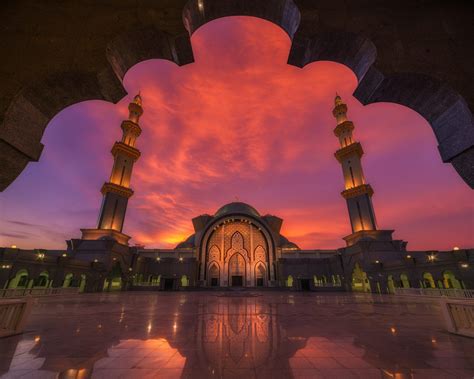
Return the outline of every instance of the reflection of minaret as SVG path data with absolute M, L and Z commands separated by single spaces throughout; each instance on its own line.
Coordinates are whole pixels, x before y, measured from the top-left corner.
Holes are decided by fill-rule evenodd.
M 362 237 L 367 237 L 371 239 L 379 239 L 383 236 L 387 239 L 392 238 L 386 234 L 393 231 L 377 231 L 377 227 L 376 220 L 371 198 L 374 192 L 371 186 L 365 182 L 361 159 L 363 152 L 361 144 L 353 140 L 352 133 L 354 129 L 353 123 L 347 119 L 347 105 L 343 103 L 340 96 L 336 94 L 335 101 L 335 106 L 333 110 L 333 114 L 338 124 L 334 130 L 334 134 L 338 137 L 341 148 L 335 152 L 335 156 L 342 167 L 345 185 L 345 189 L 341 194 L 346 200 L 353 234 L 345 238 L 349 245 L 354 243 Z
M 114 158 L 114 163 L 109 181 L 103 184 L 101 191 L 103 195 L 103 199 L 98 221 L 97 229 L 83 229 L 83 239 L 97 239 L 107 236 L 111 237 L 122 243 L 127 243 L 129 237 L 122 233 L 123 225 L 127 208 L 128 200 L 133 194 L 130 184 L 133 166 L 136 161 L 140 156 L 140 151 L 135 147 L 136 139 L 141 133 L 141 129 L 138 123 L 140 118 L 143 113 L 141 96 L 138 93 L 128 107 L 129 111 L 128 120 L 124 120 L 121 125 L 123 133 L 121 141 L 115 142 L 111 151 Z

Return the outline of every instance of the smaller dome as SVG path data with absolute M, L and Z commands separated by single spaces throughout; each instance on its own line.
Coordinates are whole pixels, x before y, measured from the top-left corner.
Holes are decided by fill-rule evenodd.
M 260 215 L 256 209 L 249 205 L 245 203 L 239 202 L 234 202 L 227 204 L 222 207 L 216 212 L 214 216 L 216 217 L 220 217 L 226 215 L 233 214 L 237 214 L 250 215 L 256 217 L 260 217 Z

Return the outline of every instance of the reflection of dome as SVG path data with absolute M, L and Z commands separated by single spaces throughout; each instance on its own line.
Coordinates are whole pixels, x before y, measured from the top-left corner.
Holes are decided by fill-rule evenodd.
M 257 210 L 251 206 L 245 203 L 239 202 L 233 202 L 228 204 L 227 204 L 222 207 L 215 213 L 215 217 L 219 217 L 224 216 L 230 214 L 239 214 L 248 215 L 256 217 L 260 217 L 260 216 Z

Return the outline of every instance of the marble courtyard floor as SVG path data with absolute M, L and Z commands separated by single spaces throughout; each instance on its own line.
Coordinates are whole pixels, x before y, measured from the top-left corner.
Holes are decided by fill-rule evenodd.
M 135 292 L 100 294 L 85 294 L 68 297 L 37 298 L 25 334 L 0 339 L 0 374 L 7 378 L 85 378 L 90 376 L 100 378 L 314 378 L 474 378 L 474 340 L 445 332 L 437 301 L 373 295 L 299 293 L 270 291 L 256 292 Z

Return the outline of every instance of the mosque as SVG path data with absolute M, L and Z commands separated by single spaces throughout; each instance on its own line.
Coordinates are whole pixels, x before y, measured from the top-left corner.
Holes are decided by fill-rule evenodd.
M 261 215 L 253 206 L 240 202 L 234 202 L 224 205 L 212 214 L 199 215 L 192 220 L 195 233 L 172 249 L 148 249 L 138 246 L 128 246 L 130 237 L 122 232 L 129 198 L 134 194 L 130 184 L 134 163 L 141 157 L 136 145 L 141 132 L 139 121 L 143 113 L 142 98 L 138 94 L 129 105 L 129 117 L 121 123 L 122 139 L 114 144 L 111 151 L 114 161 L 110 179 L 102 187 L 103 198 L 96 229 L 81 229 L 82 238 L 68 240 L 66 250 L 24 250 L 13 247 L 0 249 L 0 288 L 79 287 L 80 291 L 91 292 L 121 290 L 176 290 L 242 288 L 280 289 L 310 291 L 355 291 L 393 293 L 395 288 L 474 288 L 474 249 L 455 248 L 451 251 L 407 251 L 407 241 L 392 239 L 393 230 L 379 230 L 371 198 L 375 190 L 366 182 L 361 159 L 364 153 L 361 143 L 354 138 L 354 123 L 347 118 L 347 108 L 340 96 L 336 96 L 333 113 L 336 120 L 334 132 L 341 147 L 334 154 L 342 168 L 344 188 L 340 195 L 346 200 L 352 233 L 344 238 L 345 246 L 334 250 L 303 250 L 281 234 L 282 219 L 274 215 Z

